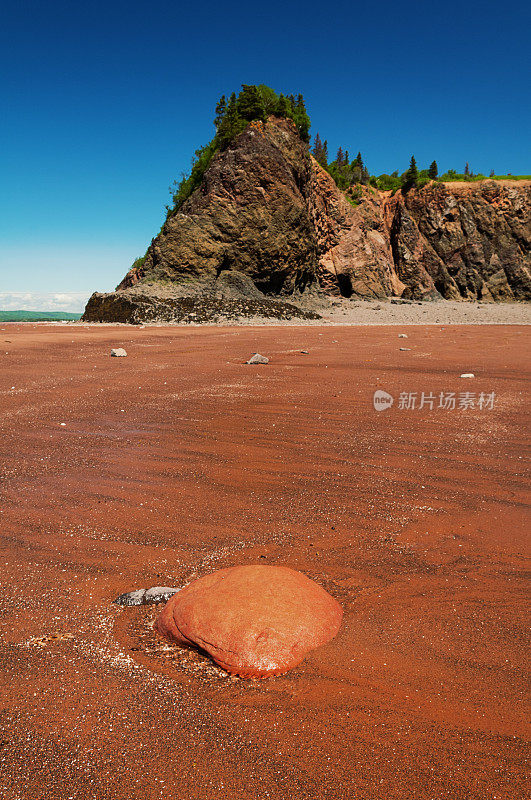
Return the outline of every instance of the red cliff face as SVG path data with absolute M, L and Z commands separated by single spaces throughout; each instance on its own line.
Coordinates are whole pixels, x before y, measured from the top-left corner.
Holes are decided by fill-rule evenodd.
M 446 299 L 518 300 L 531 299 L 531 186 L 529 182 L 497 182 L 488 180 L 469 184 L 431 184 L 420 190 L 412 190 L 404 196 L 400 193 L 385 200 L 385 212 L 395 268 L 399 277 L 406 284 L 405 297 L 419 297 L 430 279 L 435 289 Z
M 310 215 L 317 237 L 319 256 L 319 278 L 321 286 L 331 294 L 372 298 L 382 298 L 395 294 L 401 294 L 405 287 L 398 278 L 393 266 L 393 257 L 384 218 L 382 197 L 375 189 L 362 187 L 360 200 L 354 200 L 338 188 L 330 175 L 312 158 L 312 170 L 308 206 Z
M 171 287 L 171 293 L 211 290 L 219 276 L 230 270 L 240 272 L 264 293 L 285 296 L 318 284 L 323 292 L 351 297 L 382 298 L 393 295 L 411 299 L 514 300 L 531 299 L 530 261 L 531 239 L 530 226 L 531 182 L 484 182 L 465 184 L 435 184 L 392 196 L 370 187 L 357 187 L 344 193 L 310 155 L 290 121 L 271 118 L 265 123 L 254 121 L 225 150 L 215 155 L 200 185 L 176 213 L 171 214 L 148 249 L 142 264 L 131 269 L 114 294 L 91 296 L 84 319 L 109 319 L 110 309 L 139 301 L 129 294 L 150 285 L 152 307 L 154 290 Z
M 376 297 L 396 295 L 411 299 L 424 299 L 441 296 L 451 300 L 516 300 L 531 299 L 531 183 L 487 181 L 458 185 L 433 183 L 419 190 L 413 189 L 406 194 L 380 193 L 370 187 L 362 187 L 358 205 L 353 208 L 346 194 L 338 189 L 330 176 L 314 162 L 310 208 L 319 244 L 321 282 L 331 291 L 347 296 Z

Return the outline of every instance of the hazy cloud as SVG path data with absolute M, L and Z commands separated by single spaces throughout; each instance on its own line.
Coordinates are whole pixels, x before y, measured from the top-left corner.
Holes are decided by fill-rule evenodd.
M 0 310 L 12 311 L 17 310 L 40 311 L 53 311 L 82 312 L 91 292 L 66 292 L 62 293 L 42 292 L 0 292 Z

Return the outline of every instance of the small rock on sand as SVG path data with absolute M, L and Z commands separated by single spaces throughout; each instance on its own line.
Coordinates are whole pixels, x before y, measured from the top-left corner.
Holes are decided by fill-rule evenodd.
M 127 352 L 122 348 L 113 348 L 115 349 L 111 349 L 111 356 L 114 357 L 123 357 L 127 356 Z
M 403 333 L 399 333 L 398 336 L 398 338 L 408 338 L 408 335 Z
M 399 350 L 402 351 L 408 351 L 412 349 L 410 348 L 404 347 L 400 347 Z
M 140 589 L 119 595 L 113 602 L 118 605 L 125 606 L 134 606 L 167 602 L 167 600 L 179 591 L 177 587 L 157 586 L 147 589 Z
M 137 590 L 122 594 L 117 597 L 113 602 L 118 605 L 125 606 L 137 606 L 143 604 L 146 591 L 144 588 Z
M 144 598 L 144 604 L 154 604 L 164 602 L 168 602 L 166 601 L 180 590 L 174 587 L 160 586 L 156 586 L 146 590 Z
M 270 359 L 258 353 L 256 353 L 245 363 L 248 364 L 268 364 Z
M 464 373 L 460 375 L 460 378 L 473 378 L 476 376 L 472 373 Z

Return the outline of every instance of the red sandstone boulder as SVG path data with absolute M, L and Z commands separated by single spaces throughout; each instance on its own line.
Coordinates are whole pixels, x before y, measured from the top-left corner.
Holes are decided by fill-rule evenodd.
M 316 583 L 301 573 L 284 566 L 248 565 L 219 570 L 194 581 L 171 598 L 156 621 L 155 628 L 162 636 L 176 643 L 196 646 L 205 651 L 226 671 L 247 678 L 259 678 L 283 673 L 299 664 L 309 651 L 333 639 L 339 630 L 342 617 L 342 609 L 338 602 Z

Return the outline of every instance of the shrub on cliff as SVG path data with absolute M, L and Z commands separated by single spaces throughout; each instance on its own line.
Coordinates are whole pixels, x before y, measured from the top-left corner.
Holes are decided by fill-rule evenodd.
M 213 141 L 207 145 L 196 150 L 192 165 L 191 173 L 188 177 L 184 176 L 179 183 L 176 180 L 170 190 L 173 202 L 173 210 L 177 210 L 191 194 L 197 186 L 201 183 L 203 176 L 211 161 L 217 149 Z
M 385 173 L 380 175 L 376 178 L 376 188 L 382 191 L 395 191 L 401 187 L 401 180 L 396 171 L 390 175 Z

